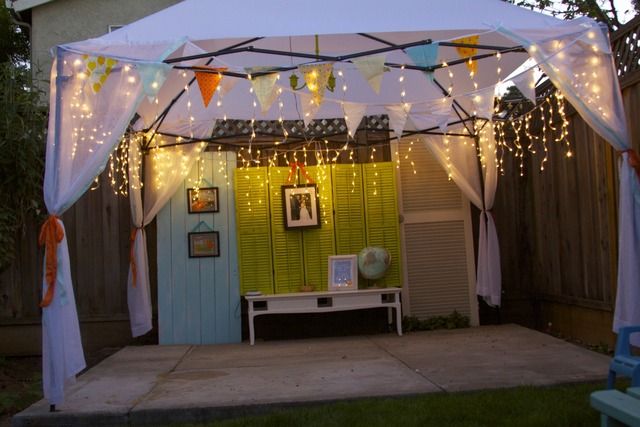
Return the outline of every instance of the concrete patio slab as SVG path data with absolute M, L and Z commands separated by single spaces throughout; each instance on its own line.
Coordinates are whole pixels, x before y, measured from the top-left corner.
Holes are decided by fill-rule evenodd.
M 41 401 L 12 418 L 12 425 L 16 427 L 38 425 L 46 426 L 159 425 L 174 422 L 194 422 L 267 411 L 273 408 L 364 397 L 413 395 L 432 392 L 474 390 L 522 385 L 544 385 L 605 379 L 610 358 L 544 334 L 514 325 L 501 325 L 457 330 L 409 333 L 399 338 L 396 334 L 289 341 L 266 342 L 209 346 L 150 346 L 125 348 L 83 374 L 67 393 L 67 400 L 58 413 L 48 413 L 48 403 Z

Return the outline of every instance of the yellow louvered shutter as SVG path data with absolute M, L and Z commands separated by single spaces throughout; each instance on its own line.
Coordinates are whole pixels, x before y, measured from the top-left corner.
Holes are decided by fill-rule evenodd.
M 241 294 L 251 291 L 259 291 L 265 294 L 273 294 L 273 274 L 270 233 L 268 195 L 266 182 L 267 168 L 249 168 L 247 169 L 236 169 L 235 174 L 237 236 L 238 248 L 238 263 L 240 272 L 240 282 Z
M 397 200 L 397 192 L 394 163 L 389 162 L 382 163 L 371 163 L 363 165 L 363 177 L 365 192 L 366 232 L 367 246 L 383 247 L 388 250 L 392 260 L 391 265 L 383 278 L 374 282 L 379 286 L 402 286 L 399 218 Z
M 313 286 L 316 291 L 326 290 L 328 282 L 328 257 L 335 254 L 335 246 L 333 212 L 333 195 L 331 179 L 331 170 L 329 166 L 315 166 L 306 168 L 307 172 L 317 186 L 320 209 L 320 228 L 304 230 L 302 234 L 303 238 L 305 274 L 305 283 Z
M 340 255 L 353 254 L 358 254 L 366 245 L 365 220 L 363 198 L 362 175 L 362 169 L 360 164 L 337 164 L 332 166 L 332 176 L 335 219 L 336 254 Z
M 286 167 L 270 167 L 269 172 L 269 189 L 271 220 L 273 261 L 274 265 L 274 277 L 275 293 L 281 293 L 298 292 L 304 283 L 303 257 L 302 246 L 302 232 L 298 230 L 285 230 L 281 186 L 295 183 L 287 181 L 290 169 Z

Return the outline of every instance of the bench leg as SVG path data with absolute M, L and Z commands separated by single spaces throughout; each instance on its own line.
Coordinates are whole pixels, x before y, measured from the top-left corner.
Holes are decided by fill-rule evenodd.
M 601 414 L 600 419 L 600 423 L 601 427 L 626 427 L 626 424 L 619 422 L 619 421 L 604 414 Z
M 616 373 L 615 371 L 611 370 L 609 370 L 609 373 L 607 381 L 607 389 L 613 389 L 615 385 Z
M 254 346 L 255 340 L 254 321 L 254 317 L 252 313 L 249 313 L 248 320 L 249 325 L 250 345 Z
M 397 332 L 399 336 L 402 336 L 402 323 L 401 308 L 400 304 L 397 304 L 395 308 L 396 314 L 396 320 Z

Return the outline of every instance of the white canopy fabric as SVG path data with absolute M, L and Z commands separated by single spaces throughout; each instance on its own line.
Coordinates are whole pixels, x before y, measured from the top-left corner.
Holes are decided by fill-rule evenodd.
M 408 130 L 443 131 L 457 123 L 469 123 L 475 116 L 490 119 L 494 89 L 510 73 L 532 56 L 571 101 L 580 102 L 579 110 L 602 136 L 620 150 L 630 146 L 623 115 L 614 120 L 602 113 L 620 112 L 621 100 L 606 36 L 594 21 L 587 19 L 566 22 L 497 0 L 400 0 L 383 9 L 367 0 L 326 0 L 316 9 L 287 0 L 258 1 L 222 2 L 187 0 L 101 37 L 57 47 L 57 65 L 52 69 L 51 118 L 46 160 L 45 199 L 51 215 L 59 215 L 76 200 L 102 169 L 128 124 L 148 137 L 158 134 L 188 141 L 209 138 L 215 119 L 303 120 L 307 123 L 314 118 L 346 118 L 351 131 L 361 115 L 389 114 L 395 134 Z M 45 393 L 53 404 L 63 403 L 64 386 L 80 367 L 65 368 L 63 360 L 50 354 L 64 354 L 66 358 L 82 361 L 82 350 L 75 338 L 72 343 L 51 334 L 52 307 L 74 305 L 60 322 L 70 322 L 69 329 L 78 331 L 74 300 L 55 292 L 52 305 L 43 309 L 43 336 L 49 336 L 42 350 L 46 364 Z M 212 101 L 205 107 L 190 67 L 203 65 L 221 68 L 222 81 Z M 491 248 L 478 266 L 483 284 L 481 294 L 499 303 L 500 282 L 499 272 L 481 272 L 482 264 L 495 271 L 498 238 L 489 236 Z M 336 90 L 310 93 L 313 81 L 305 79 L 319 71 L 319 61 L 324 70 L 334 70 Z M 136 228 L 143 225 L 162 207 L 156 204 L 168 197 L 156 197 L 153 205 L 140 208 L 137 196 L 132 209 Z M 72 294 L 72 284 L 66 267 L 51 270 L 42 288 L 46 295 L 51 282 Z M 138 332 L 148 329 L 150 312 L 145 284 L 131 295 L 135 306 L 145 307 Z M 66 245 L 53 245 L 58 229 L 51 220 L 47 249 L 56 250 L 59 259 L 68 260 Z M 164 154 L 183 165 L 193 162 L 194 150 Z M 584 58 L 598 48 L 597 85 L 591 84 L 592 64 Z M 135 233 L 135 259 L 145 260 L 143 232 Z M 629 273 L 618 287 L 640 290 L 640 278 Z M 621 222 L 621 234 L 640 222 L 638 214 Z M 621 256 L 621 272 L 628 263 L 638 260 L 637 250 Z M 308 87 L 293 91 L 288 84 L 293 73 Z M 493 194 L 478 195 L 480 207 L 491 208 Z M 635 203 L 632 184 L 620 186 Z M 261 80 L 265 68 L 279 74 Z M 490 194 L 496 189 L 494 180 L 484 186 Z M 593 98 L 596 85 L 604 96 Z M 467 127 L 470 137 L 474 132 L 473 123 Z M 145 177 L 145 182 L 153 182 L 157 177 Z M 581 79 L 581 88 L 571 85 Z M 138 266 L 138 271 L 146 272 L 146 266 Z

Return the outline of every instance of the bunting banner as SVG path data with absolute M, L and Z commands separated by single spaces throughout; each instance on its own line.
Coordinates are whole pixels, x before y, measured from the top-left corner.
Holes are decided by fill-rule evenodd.
M 535 106 L 536 102 L 535 86 L 536 82 L 535 73 L 533 67 L 522 74 L 513 79 L 514 84 L 522 94 L 525 97 L 531 101 Z
M 260 104 L 262 114 L 266 113 L 278 96 L 275 84 L 278 77 L 278 73 L 272 73 L 250 78 L 250 79 L 254 93 Z M 265 66 L 263 67 L 257 67 L 245 68 L 248 74 L 252 74 L 258 72 L 268 71 L 273 70 L 273 67 Z
M 90 84 L 91 89 L 95 94 L 99 93 L 102 88 L 105 84 L 112 70 L 118 62 L 117 60 L 111 58 L 100 56 L 96 57 L 87 55 L 86 54 L 81 56 L 86 65 L 83 72 Z
M 386 55 L 378 55 L 374 56 L 370 56 L 359 58 L 355 58 L 351 60 L 361 74 L 376 94 L 379 94 L 384 71 L 385 71 L 385 63 Z
M 461 58 L 468 58 L 477 55 L 477 48 L 473 47 L 456 47 L 457 52 Z M 465 37 L 453 40 L 450 42 L 470 45 L 477 45 L 479 40 L 479 35 L 472 35 L 474 36 Z M 466 64 L 470 72 L 477 73 L 477 61 L 466 61 Z
M 172 68 L 171 64 L 161 63 L 139 63 L 135 65 L 142 83 L 144 93 L 150 102 L 156 97 L 166 78 L 169 72 Z
M 408 115 L 411 109 L 411 104 L 399 104 L 395 105 L 384 106 L 389 119 L 389 123 L 391 128 L 394 132 L 397 138 L 400 139 L 402 136 L 406 123 Z
M 494 110 L 495 86 L 491 86 L 489 87 L 470 95 L 475 109 L 474 114 L 479 117 L 491 120 Z
M 348 135 L 353 138 L 365 114 L 367 108 L 367 104 L 351 103 L 347 103 L 343 103 L 344 117 L 347 127 L 348 131 Z
M 453 99 L 450 97 L 446 97 L 441 99 L 432 100 L 426 103 L 414 104 L 410 113 L 409 116 L 417 131 L 420 130 L 430 129 L 435 127 L 439 128 L 442 132 L 446 132 L 451 113 Z
M 439 47 L 438 42 L 425 45 L 415 46 L 406 49 L 405 53 L 409 56 L 416 66 L 428 67 L 436 65 Z M 425 72 L 425 74 L 432 83 L 434 79 L 433 71 Z
M 317 104 L 311 94 L 304 93 L 296 93 L 299 97 L 303 116 L 302 118 L 306 126 L 308 126 L 314 118 L 316 114 L 320 107 L 318 103 Z
M 218 86 L 223 78 L 222 72 L 226 71 L 227 67 L 218 68 L 203 66 L 195 66 L 193 69 L 200 91 L 205 108 L 208 106 Z
M 307 87 L 317 105 L 319 106 L 323 103 L 325 89 L 329 78 L 332 73 L 333 67 L 333 63 L 322 63 L 318 64 L 309 64 L 301 65 L 297 68 L 303 76 Z

